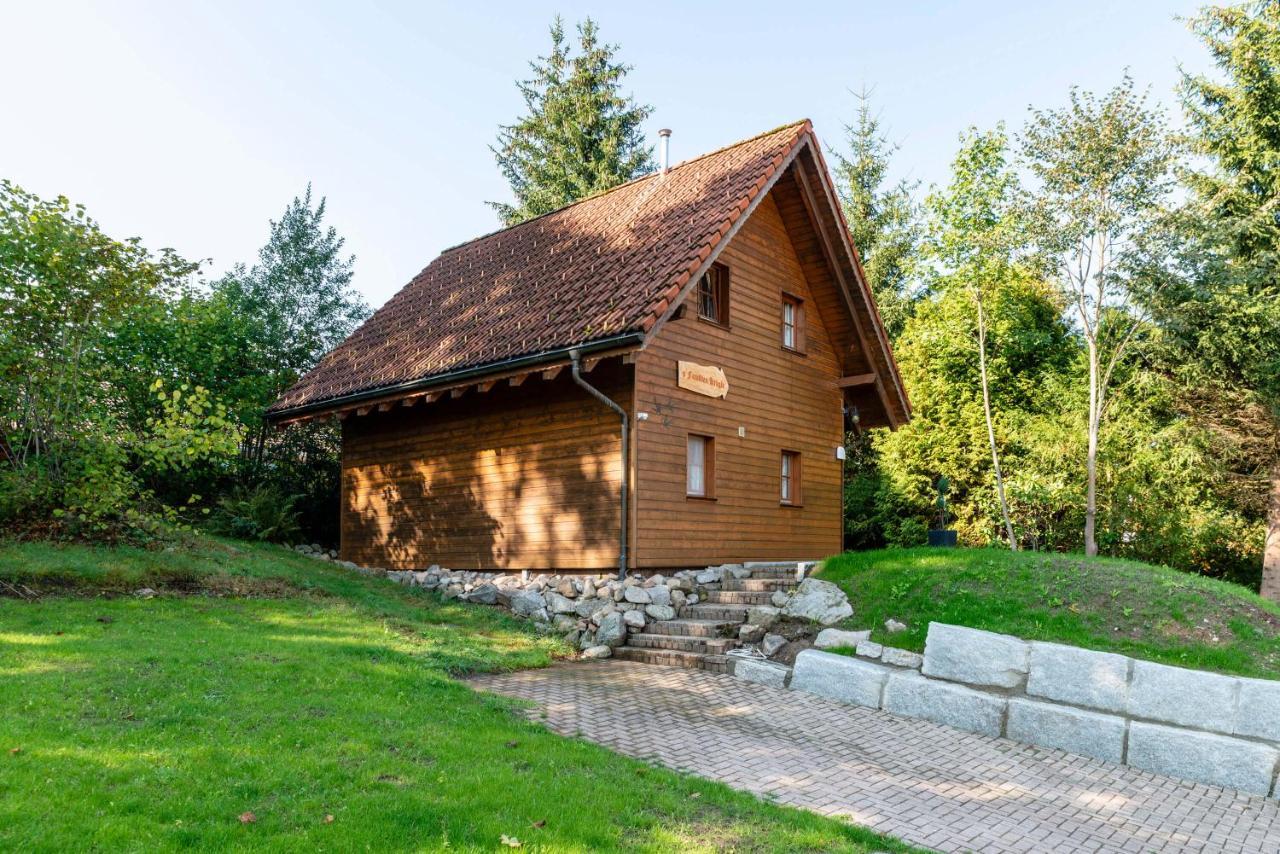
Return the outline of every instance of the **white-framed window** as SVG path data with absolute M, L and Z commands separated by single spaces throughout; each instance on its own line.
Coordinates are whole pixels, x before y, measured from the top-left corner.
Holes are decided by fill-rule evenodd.
M 780 503 L 790 505 L 796 505 L 800 503 L 800 478 L 801 474 L 800 457 L 799 453 L 792 451 L 782 451 L 781 455 L 780 476 Z
M 802 302 L 799 298 L 783 293 L 782 302 L 781 328 L 782 336 L 782 346 L 786 349 L 798 352 L 804 352 L 804 310 Z
M 714 474 L 714 440 L 710 437 L 690 433 L 687 444 L 686 477 L 686 493 L 688 497 L 709 498 L 713 496 Z

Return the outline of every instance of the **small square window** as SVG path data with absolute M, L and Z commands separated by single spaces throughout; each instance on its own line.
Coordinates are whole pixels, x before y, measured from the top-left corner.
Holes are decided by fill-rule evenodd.
M 784 293 L 782 300 L 782 314 L 781 318 L 782 346 L 786 349 L 798 352 L 804 352 L 804 308 L 802 300 Z
M 687 440 L 686 493 L 688 497 L 701 498 L 711 498 L 714 494 L 714 438 L 707 436 L 690 434 Z
M 698 314 L 701 319 L 727 327 L 729 322 L 728 306 L 729 292 L 729 275 L 728 268 L 716 263 L 700 280 L 698 290 Z
M 780 481 L 780 502 L 785 505 L 799 505 L 801 501 L 801 467 L 800 454 L 793 451 L 782 451 L 781 456 Z

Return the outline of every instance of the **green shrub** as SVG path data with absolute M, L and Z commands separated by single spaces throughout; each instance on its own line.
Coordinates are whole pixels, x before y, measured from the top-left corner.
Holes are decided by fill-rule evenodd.
M 215 531 L 241 539 L 277 542 L 289 542 L 298 539 L 300 533 L 299 512 L 294 508 L 299 496 L 294 495 L 284 496 L 279 489 L 271 485 L 260 485 L 250 490 L 241 489 L 219 500 L 218 509 L 212 519 Z

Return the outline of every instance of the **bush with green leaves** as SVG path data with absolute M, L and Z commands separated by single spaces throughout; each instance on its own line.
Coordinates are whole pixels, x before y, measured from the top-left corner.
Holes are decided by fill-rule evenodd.
M 243 539 L 283 543 L 296 542 L 300 536 L 299 513 L 295 506 L 299 496 L 282 494 L 277 487 L 270 485 L 260 485 L 252 489 L 238 489 L 232 494 L 219 498 L 218 507 L 211 518 L 212 527 L 219 533 Z

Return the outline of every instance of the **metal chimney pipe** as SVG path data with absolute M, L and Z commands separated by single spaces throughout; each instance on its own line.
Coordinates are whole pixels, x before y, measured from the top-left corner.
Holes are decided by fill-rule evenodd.
M 672 130 L 665 128 L 658 131 L 659 137 L 659 163 L 661 173 L 666 174 L 669 170 L 669 142 Z

